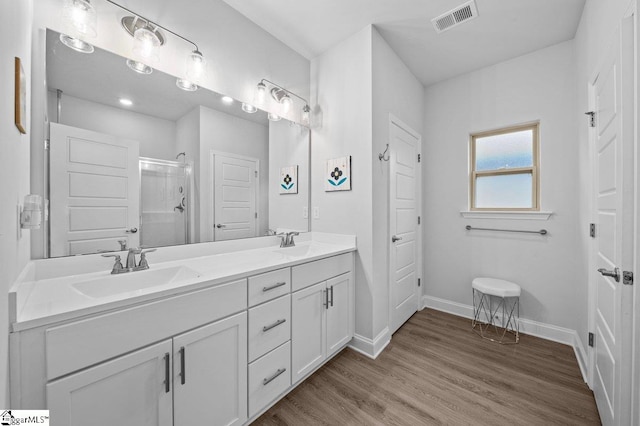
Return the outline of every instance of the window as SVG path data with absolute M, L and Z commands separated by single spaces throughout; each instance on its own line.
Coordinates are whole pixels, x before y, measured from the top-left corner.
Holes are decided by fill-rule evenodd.
M 471 163 L 470 210 L 539 210 L 539 182 L 538 153 L 539 123 L 535 123 L 474 134 L 471 135 Z

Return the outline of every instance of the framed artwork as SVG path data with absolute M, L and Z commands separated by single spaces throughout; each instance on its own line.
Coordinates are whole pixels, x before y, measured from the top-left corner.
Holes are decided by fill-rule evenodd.
M 347 191 L 352 189 L 351 180 L 351 155 L 339 158 L 327 160 L 327 170 L 325 178 L 325 192 L 340 191 Z
M 25 74 L 19 57 L 15 57 L 15 124 L 16 126 L 22 134 L 26 134 L 26 81 Z
M 298 194 L 298 165 L 291 166 L 281 167 L 279 186 L 280 184 L 280 194 Z

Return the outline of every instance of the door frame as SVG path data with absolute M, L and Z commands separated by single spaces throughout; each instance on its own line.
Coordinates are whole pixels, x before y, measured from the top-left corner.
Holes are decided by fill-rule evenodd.
M 209 156 L 209 182 L 210 190 L 208 194 L 210 198 L 208 205 L 208 209 L 206 219 L 209 237 L 209 241 L 215 241 L 215 231 L 214 227 L 215 221 L 215 156 L 222 156 L 247 161 L 254 162 L 256 166 L 255 199 L 256 213 L 258 213 L 258 217 L 254 217 L 255 225 L 255 236 L 259 236 L 260 203 L 260 161 L 258 158 L 220 151 L 211 149 Z
M 423 296 L 423 289 L 424 283 L 422 265 L 422 222 L 422 168 L 416 166 L 416 206 L 417 216 L 421 217 L 421 225 L 416 224 L 416 278 L 421 281 L 421 286 L 416 285 L 415 290 L 418 301 L 417 311 L 424 309 Z M 388 315 L 387 322 L 390 335 L 391 331 L 394 305 L 392 294 L 392 284 L 395 277 L 394 272 L 391 267 L 391 260 L 392 252 L 390 248 L 391 235 L 391 221 L 393 206 L 391 200 L 391 164 L 387 168 L 388 175 L 387 180 L 387 226 L 386 233 L 387 237 L 386 241 L 387 245 L 387 266 L 389 283 L 387 287 L 388 307 Z M 395 125 L 413 136 L 417 139 L 417 150 L 418 154 L 422 155 L 422 138 L 421 134 L 414 130 L 408 125 L 393 114 L 389 112 L 388 129 L 389 155 L 394 155 L 395 151 L 392 141 L 392 126 Z
M 631 254 L 632 264 L 628 266 L 637 272 L 640 264 L 640 219 L 638 215 L 640 204 L 640 178 L 639 173 L 640 157 L 638 139 L 638 85 L 639 77 L 638 62 L 640 41 L 637 28 L 637 0 L 631 0 L 612 36 L 620 39 L 619 49 L 623 50 L 623 27 L 625 20 L 630 19 L 633 33 L 631 50 L 633 71 L 628 82 L 633 86 L 631 111 L 624 111 L 625 99 L 622 100 L 623 137 L 627 128 L 631 128 L 633 155 L 633 168 L 632 213 L 634 218 L 632 222 L 633 241 Z M 640 421 L 640 407 L 632 402 L 640 399 L 640 377 L 636 377 L 640 372 L 640 301 L 640 295 L 636 283 L 633 287 L 632 316 L 630 321 L 631 333 L 631 341 L 625 344 L 621 342 L 621 366 L 621 371 L 632 371 L 631 379 L 626 382 L 622 393 L 627 393 L 626 400 L 621 401 L 622 410 L 629 409 L 627 420 L 635 419 L 635 425 Z M 588 269 L 587 273 L 588 283 L 587 321 L 589 333 L 596 329 L 596 296 L 598 275 L 596 271 L 596 239 L 590 238 L 588 249 Z M 599 184 L 593 174 L 590 179 L 588 202 L 590 223 L 596 223 L 595 210 L 596 206 L 595 191 Z M 596 71 L 591 74 L 587 84 L 589 111 L 595 111 L 595 84 L 602 64 L 598 63 Z M 589 171 L 597 166 L 595 144 L 597 136 L 594 128 L 589 128 Z M 588 350 L 587 384 L 592 390 L 595 382 L 595 350 Z M 634 121 L 629 125 L 624 124 L 625 119 Z M 616 413 L 616 422 L 620 420 L 621 413 Z M 624 61 L 621 54 L 621 64 L 630 60 Z M 622 68 L 623 78 L 625 72 Z M 625 269 L 621 263 L 621 269 Z

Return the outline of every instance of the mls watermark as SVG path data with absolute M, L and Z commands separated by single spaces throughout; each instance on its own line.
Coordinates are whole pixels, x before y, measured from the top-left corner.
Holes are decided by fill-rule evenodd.
M 0 409 L 0 425 L 4 426 L 21 425 L 38 425 L 49 426 L 49 410 L 6 410 Z

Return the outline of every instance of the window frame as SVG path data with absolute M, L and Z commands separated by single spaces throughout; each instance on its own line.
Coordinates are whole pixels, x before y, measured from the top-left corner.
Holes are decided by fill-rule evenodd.
M 469 142 L 470 144 L 470 178 L 469 211 L 540 211 L 540 197 L 539 144 L 539 130 L 540 122 L 536 121 L 492 130 L 474 133 L 470 134 Z M 532 130 L 532 166 L 508 169 L 496 169 L 480 171 L 476 171 L 476 139 L 480 138 L 517 132 L 524 130 Z M 530 174 L 532 175 L 532 186 L 531 190 L 532 198 L 532 207 L 528 208 L 504 207 L 475 207 L 476 181 L 478 177 L 499 176 L 518 174 Z

